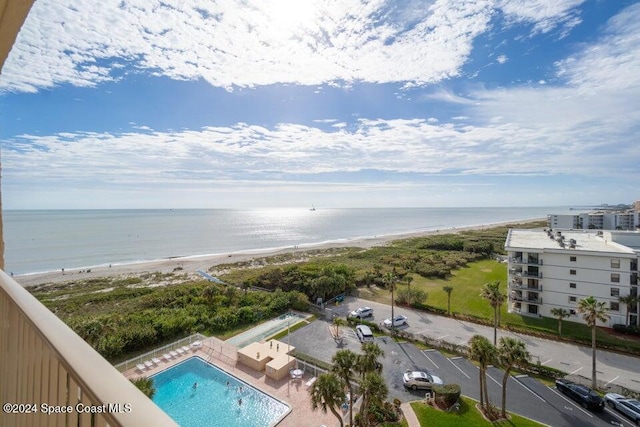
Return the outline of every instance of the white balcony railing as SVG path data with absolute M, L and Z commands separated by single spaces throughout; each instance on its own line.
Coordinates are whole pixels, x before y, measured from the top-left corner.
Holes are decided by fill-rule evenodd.
M 175 422 L 140 391 L 108 362 L 27 291 L 5 273 L 0 270 L 0 400 L 4 403 L 27 406 L 5 406 L 0 414 L 0 426 L 85 426 L 89 427 L 116 426 L 178 426 Z M 46 414 L 47 410 L 64 410 L 66 413 Z

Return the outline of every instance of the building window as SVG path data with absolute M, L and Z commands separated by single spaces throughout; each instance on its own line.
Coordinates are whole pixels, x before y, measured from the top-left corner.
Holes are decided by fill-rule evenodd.
M 575 290 L 576 286 L 576 283 L 570 283 L 570 288 L 574 288 Z
M 614 297 L 618 297 L 620 295 L 619 290 L 620 292 L 619 288 L 611 288 L 610 293 L 611 296 Z
M 611 273 L 611 282 L 615 283 L 619 283 L 620 281 L 620 274 L 615 273 Z
M 570 315 L 574 315 L 573 316 L 577 315 L 577 313 L 575 309 L 570 309 L 569 311 Z
M 611 268 L 620 268 L 620 259 L 612 259 L 611 262 Z
M 568 300 L 569 300 L 570 303 L 574 303 L 577 302 L 577 297 L 575 296 L 569 296 Z
M 575 262 L 577 261 L 577 257 L 575 256 L 570 256 L 570 260 L 571 262 Z
M 528 313 L 531 314 L 538 314 L 538 307 L 535 305 L 529 304 L 528 307 Z
M 610 302 L 610 310 L 613 311 L 619 311 L 619 303 L 617 302 Z
M 575 275 L 577 274 L 575 269 L 570 269 L 570 275 Z

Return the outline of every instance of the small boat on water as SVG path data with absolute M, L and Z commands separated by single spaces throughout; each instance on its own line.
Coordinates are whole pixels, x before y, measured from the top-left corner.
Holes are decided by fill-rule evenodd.
M 316 211 L 316 209 L 314 205 L 313 204 L 311 209 L 310 207 L 310 211 Z

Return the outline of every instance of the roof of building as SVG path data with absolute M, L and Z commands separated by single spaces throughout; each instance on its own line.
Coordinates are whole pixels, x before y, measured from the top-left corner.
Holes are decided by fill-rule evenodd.
M 579 251 L 604 252 L 623 254 L 635 254 L 634 249 L 625 245 L 606 239 L 602 237 L 602 232 L 581 230 L 551 230 L 511 229 L 506 240 L 505 245 L 505 249 L 527 249 Z M 640 233 L 627 232 L 626 236 L 628 240 L 636 240 L 640 243 Z

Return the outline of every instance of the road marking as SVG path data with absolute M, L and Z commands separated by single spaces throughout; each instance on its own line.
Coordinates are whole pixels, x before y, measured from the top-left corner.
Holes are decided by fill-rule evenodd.
M 625 422 L 632 426 L 633 426 L 633 423 L 623 417 L 614 411 L 606 407 L 605 406 L 605 411 L 611 415 L 623 422 L 616 425 L 623 426 Z M 612 424 L 615 422 L 611 421 Z
M 443 335 L 437 338 L 437 340 L 442 340 L 450 335 L 447 334 L 445 335 Z
M 469 379 L 470 379 L 470 376 L 466 373 L 451 360 L 454 359 L 462 359 L 462 357 L 455 357 L 451 359 L 448 359 L 453 366 L 457 369 L 464 375 Z
M 496 380 L 490 375 L 485 371 L 485 375 L 493 381 L 501 388 L 502 388 L 502 386 L 501 382 L 500 382 Z M 480 368 L 478 367 L 477 367 L 478 369 Z
M 609 385 L 611 383 L 619 378 L 619 376 L 616 376 L 616 377 L 609 381 L 610 382 L 605 383 L 605 387 Z
M 514 378 L 518 384 L 519 384 L 531 393 L 544 402 L 546 403 L 548 402 L 537 393 L 520 381 L 517 378 L 528 377 L 528 375 L 518 375 L 518 376 Z
M 574 374 L 583 369 L 583 367 L 581 367 L 571 372 L 570 373 L 570 374 Z
M 561 393 L 554 388 L 549 387 L 550 389 L 551 390 L 563 399 L 569 403 L 582 412 L 587 415 L 591 418 L 593 418 L 593 415 L 586 411 L 582 408 L 574 403 L 574 402 L 570 400 Z
M 423 351 L 424 352 L 422 352 L 425 357 L 438 369 L 439 369 L 438 365 Z
M 554 359 L 549 359 L 541 363 L 541 365 L 545 365 Z

